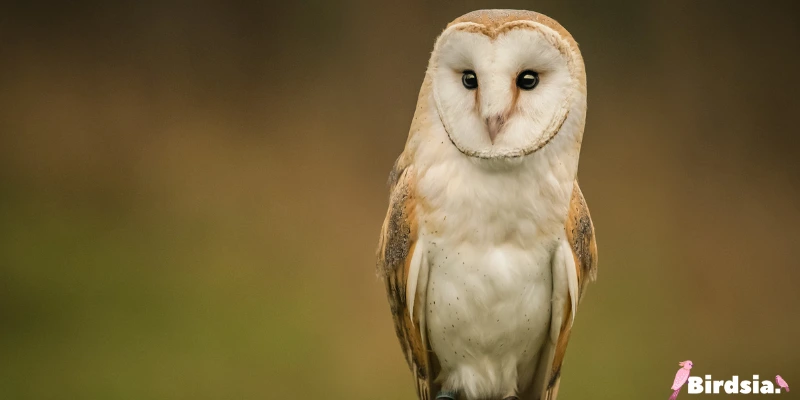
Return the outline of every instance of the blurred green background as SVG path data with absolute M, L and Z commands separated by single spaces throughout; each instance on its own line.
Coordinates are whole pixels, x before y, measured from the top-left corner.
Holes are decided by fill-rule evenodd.
M 793 2 L 673 1 L 404 1 L 210 2 L 173 0 L 157 2 L 59 2 L 3 4 L 0 20 L 0 399 L 412 399 L 413 385 L 397 344 L 381 282 L 374 275 L 374 251 L 387 204 L 386 177 L 394 159 L 402 150 L 434 38 L 449 21 L 470 10 L 482 8 L 524 8 L 542 12 L 560 21 L 579 41 L 588 70 L 589 111 L 579 176 L 598 232 L 600 277 L 582 304 L 563 372 L 562 399 L 623 399 L 666 398 L 679 360 L 692 359 L 695 375 L 784 377 L 790 384 L 800 385 L 799 308 L 800 134 L 795 121 L 800 110 L 800 12 Z

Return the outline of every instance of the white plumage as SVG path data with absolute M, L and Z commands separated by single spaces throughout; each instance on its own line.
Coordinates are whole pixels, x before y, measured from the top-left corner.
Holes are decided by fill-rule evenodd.
M 552 260 L 558 246 L 565 240 L 564 221 L 573 187 L 575 163 L 558 158 L 567 148 L 574 146 L 575 138 L 566 130 L 533 157 L 524 159 L 510 170 L 484 165 L 489 162 L 466 159 L 447 140 L 439 151 L 419 151 L 418 165 L 424 166 L 417 172 L 419 195 L 425 198 L 431 212 L 420 211 L 419 218 L 425 221 L 415 253 L 424 251 L 430 271 L 426 285 L 418 285 L 416 289 L 426 289 L 427 299 L 417 312 L 425 314 L 429 341 L 442 366 L 441 375 L 446 386 L 461 388 L 469 398 L 500 397 L 515 394 L 519 381 L 528 382 L 532 380 L 540 352 L 548 331 L 551 316 L 552 280 Z M 423 149 L 437 148 L 435 137 L 447 134 L 439 131 Z
M 575 182 L 586 111 L 586 91 L 583 63 L 574 41 L 557 23 L 538 14 L 525 12 L 491 11 L 467 15 L 451 23 L 436 42 L 406 147 L 395 168 L 392 204 L 384 226 L 379 254 L 401 342 L 417 379 L 418 392 L 423 399 L 432 397 L 433 387 L 460 394 L 467 399 L 522 397 L 538 400 L 541 396 L 555 397 L 562 358 L 556 358 L 556 348 L 564 329 L 569 330 L 583 285 L 575 257 L 581 257 L 577 236 L 594 246 L 593 235 L 565 231 L 571 214 L 582 219 L 584 209 L 575 209 L 577 192 L 581 207 L 586 208 Z M 519 79 L 526 74 L 539 80 L 533 88 L 521 86 Z M 594 260 L 581 267 L 591 271 Z

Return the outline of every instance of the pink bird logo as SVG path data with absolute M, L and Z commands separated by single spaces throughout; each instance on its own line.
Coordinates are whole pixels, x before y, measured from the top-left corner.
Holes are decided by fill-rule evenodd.
M 674 381 L 671 388 L 674 392 L 669 398 L 669 400 L 675 400 L 677 397 L 681 388 L 687 381 L 689 377 L 690 371 L 693 365 L 692 361 L 688 360 L 678 363 L 682 368 L 677 371 Z
M 778 386 L 782 389 L 785 389 L 787 393 L 788 392 L 790 391 L 789 388 L 788 384 L 786 382 L 780 375 L 776 375 L 775 379 Z

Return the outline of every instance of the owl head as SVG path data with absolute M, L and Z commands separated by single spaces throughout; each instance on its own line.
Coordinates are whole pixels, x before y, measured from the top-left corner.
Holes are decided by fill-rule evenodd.
M 578 125 L 582 135 L 586 104 L 586 82 L 584 64 L 577 44 L 569 33 L 554 20 L 534 12 L 510 10 L 482 10 L 469 13 L 451 22 L 437 40 L 429 63 L 428 74 L 435 108 L 451 142 L 463 155 L 484 159 L 519 158 L 535 152 L 548 144 L 564 127 L 571 113 L 579 122 L 570 127 L 575 130 Z

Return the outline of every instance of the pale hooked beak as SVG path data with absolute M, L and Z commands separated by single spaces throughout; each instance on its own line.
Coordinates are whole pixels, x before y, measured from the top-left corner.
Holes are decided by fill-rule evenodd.
M 486 118 L 486 124 L 488 131 L 490 140 L 493 145 L 498 134 L 502 131 L 505 121 L 505 117 L 500 115 L 496 115 L 498 116 L 494 116 Z

